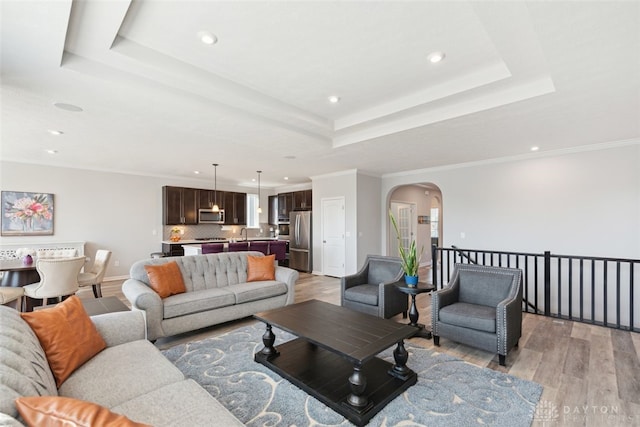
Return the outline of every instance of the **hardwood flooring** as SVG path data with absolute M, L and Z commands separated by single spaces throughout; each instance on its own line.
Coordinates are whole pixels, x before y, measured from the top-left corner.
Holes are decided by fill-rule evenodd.
M 500 366 L 496 355 L 441 338 L 439 347 L 433 346 L 433 341 L 420 338 L 411 338 L 410 343 L 452 355 L 475 365 L 506 373 L 542 384 L 544 389 L 532 426 L 619 426 L 640 425 L 640 334 L 556 319 L 525 313 L 523 319 L 523 334 L 518 346 L 509 353 L 505 367 Z M 340 281 L 336 278 L 301 273 L 296 288 L 296 302 L 316 299 L 340 305 Z M 220 334 L 257 320 L 248 318 L 156 341 L 160 350 L 185 342 L 203 339 Z M 416 297 L 421 323 L 430 323 L 430 295 L 423 294 Z M 103 296 L 115 295 L 129 305 L 121 290 L 122 281 L 103 283 Z M 81 290 L 78 294 L 81 298 L 93 298 L 90 288 Z M 405 323 L 400 314 L 394 320 Z

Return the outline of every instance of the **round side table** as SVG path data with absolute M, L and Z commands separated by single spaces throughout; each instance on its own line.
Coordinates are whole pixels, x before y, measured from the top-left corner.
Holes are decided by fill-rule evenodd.
M 405 284 L 400 285 L 396 284 L 396 288 L 401 292 L 411 296 L 411 304 L 409 312 L 410 326 L 419 327 L 418 331 L 414 336 L 430 339 L 432 338 L 432 332 L 426 329 L 424 324 L 418 324 L 419 314 L 415 301 L 417 295 L 423 293 L 429 293 L 436 289 L 433 285 L 423 282 L 419 282 L 417 286 L 413 287 L 408 286 Z

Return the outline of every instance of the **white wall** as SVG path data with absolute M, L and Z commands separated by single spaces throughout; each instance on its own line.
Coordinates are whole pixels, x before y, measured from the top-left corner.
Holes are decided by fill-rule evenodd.
M 0 237 L 0 244 L 19 243 L 27 247 L 31 244 L 53 242 L 86 241 L 85 254 L 93 259 L 96 249 L 104 248 L 113 251 L 106 277 L 128 276 L 131 263 L 149 257 L 149 253 L 160 251 L 163 231 L 162 220 L 162 186 L 169 185 L 213 189 L 213 184 L 203 180 L 188 180 L 142 176 L 6 162 L 0 162 L 0 186 L 1 190 L 54 193 L 54 236 L 24 236 Z M 269 190 L 263 189 L 260 202 L 262 207 L 261 222 L 266 223 Z M 218 180 L 218 190 L 224 190 L 257 193 L 257 189 L 225 185 Z M 114 266 L 119 261 L 119 267 Z
M 367 254 L 384 254 L 381 248 L 381 237 L 379 232 L 381 225 L 379 216 L 377 212 L 379 205 L 379 201 L 381 185 L 381 178 L 375 177 L 359 172 L 357 174 L 357 243 L 356 270 L 349 272 L 354 273 L 363 265 Z
M 444 246 L 456 245 L 462 248 L 533 252 L 551 251 L 558 254 L 640 258 L 640 144 L 632 143 L 606 147 L 598 150 L 558 153 L 554 156 L 536 155 L 507 161 L 419 171 L 383 177 L 380 212 L 381 218 L 386 214 L 386 204 L 393 189 L 401 185 L 425 182 L 433 183 L 441 189 L 443 201 L 442 213 Z M 382 222 L 381 234 L 386 245 L 386 222 Z

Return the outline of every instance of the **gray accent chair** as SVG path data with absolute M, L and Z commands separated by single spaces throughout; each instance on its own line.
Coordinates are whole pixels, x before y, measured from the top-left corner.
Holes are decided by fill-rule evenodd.
M 341 305 L 357 311 L 383 318 L 390 318 L 400 313 L 406 318 L 408 307 L 408 296 L 402 293 L 395 288 L 395 283 L 403 283 L 403 272 L 400 258 L 387 256 L 367 255 L 364 265 L 356 274 L 346 276 L 341 279 Z
M 451 278 L 446 288 L 432 294 L 432 325 L 434 344 L 439 346 L 439 338 L 444 337 L 471 346 L 499 354 L 499 364 L 505 366 L 507 352 L 516 345 L 521 336 L 522 320 L 522 273 L 520 269 L 485 266 L 470 264 L 456 264 Z

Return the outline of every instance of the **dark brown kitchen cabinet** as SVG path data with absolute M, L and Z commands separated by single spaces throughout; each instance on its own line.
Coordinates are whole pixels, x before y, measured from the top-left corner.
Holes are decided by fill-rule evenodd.
M 289 192 L 290 193 L 282 193 L 278 194 L 278 222 L 289 222 L 289 214 L 293 207 L 293 193 Z
M 269 225 L 278 225 L 278 198 L 277 194 L 272 196 L 268 196 L 268 221 Z
M 225 225 L 246 225 L 246 193 L 229 192 L 224 192 Z
M 213 208 L 214 204 L 218 204 L 219 208 L 223 209 L 222 205 L 223 203 L 224 195 L 222 191 L 216 191 L 212 190 L 198 189 L 199 195 L 199 209 L 209 209 Z
M 293 192 L 293 210 L 311 210 L 312 206 L 312 190 L 304 190 L 298 191 Z
M 198 206 L 198 190 L 190 188 L 163 186 L 163 219 L 165 225 L 177 225 L 181 224 L 188 225 L 193 225 L 197 224 L 198 218 L 197 212 Z

